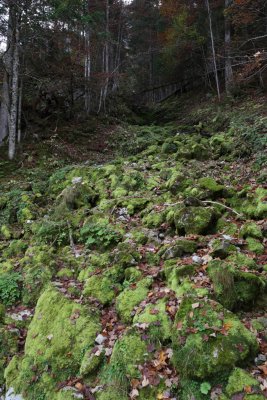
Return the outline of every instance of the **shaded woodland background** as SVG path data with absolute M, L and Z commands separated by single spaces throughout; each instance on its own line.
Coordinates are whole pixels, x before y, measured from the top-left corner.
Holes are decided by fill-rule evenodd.
M 34 124 L 39 121 L 52 126 L 54 131 L 63 121 L 83 121 L 90 115 L 105 115 L 126 119 L 132 116 L 132 112 L 141 113 L 146 105 L 163 101 L 172 95 L 195 89 L 205 88 L 208 96 L 216 92 L 219 101 L 223 92 L 235 97 L 249 88 L 260 91 L 265 89 L 267 84 L 267 0 L 136 0 L 126 3 L 121 0 L 0 0 L 0 25 L 2 41 L 2 49 L 0 70 L 2 86 L 1 94 L 0 143 L 8 143 L 10 160 L 14 158 L 17 144 L 27 137 L 34 137 Z

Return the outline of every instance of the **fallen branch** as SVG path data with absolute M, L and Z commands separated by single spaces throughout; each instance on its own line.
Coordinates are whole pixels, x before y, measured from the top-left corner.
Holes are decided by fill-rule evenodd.
M 204 204 L 213 204 L 218 205 L 232 212 L 238 216 L 241 217 L 242 217 L 244 216 L 233 209 L 221 203 L 213 201 L 203 201 Z

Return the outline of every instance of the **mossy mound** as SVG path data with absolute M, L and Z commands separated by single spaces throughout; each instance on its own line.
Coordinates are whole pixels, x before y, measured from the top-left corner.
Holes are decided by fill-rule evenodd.
M 244 272 L 238 268 L 235 264 L 228 263 L 227 261 L 218 261 L 216 260 L 209 263 L 208 270 L 208 274 L 211 278 L 213 283 L 216 299 L 229 309 L 233 309 L 245 307 L 252 307 L 254 303 L 265 290 L 267 283 L 265 279 L 250 272 Z
M 149 291 L 149 288 L 152 282 L 151 278 L 145 278 L 137 283 L 134 288 L 129 288 L 125 289 L 122 293 L 120 293 L 116 300 L 116 308 L 122 320 L 127 323 L 131 322 L 133 317 L 132 313 L 133 313 L 135 307 L 139 305 L 146 297 Z
M 235 395 L 239 394 L 243 394 L 245 399 L 257 399 L 259 400 L 264 398 L 263 394 L 260 394 L 260 385 L 258 381 L 245 371 L 239 368 L 235 368 L 231 374 L 228 381 L 225 391 L 227 395 L 231 398 Z M 250 394 L 245 394 L 250 390 Z
M 223 308 L 220 304 L 210 300 L 201 300 L 189 297 L 184 299 L 175 317 L 175 325 L 173 335 L 173 345 L 175 349 L 174 364 L 180 373 L 184 376 L 191 378 L 205 379 L 210 376 L 222 373 L 251 358 L 256 354 L 258 347 L 256 339 L 252 333 L 245 328 L 235 315 Z
M 174 224 L 177 232 L 182 235 L 189 234 L 206 234 L 211 232 L 215 230 L 215 228 L 217 217 L 215 210 L 211 207 L 197 207 L 191 206 L 193 207 L 187 207 L 177 210 L 174 215 Z
M 135 315 L 133 321 L 134 325 L 136 323 L 140 324 L 144 323 L 149 324 L 149 329 L 148 329 L 151 340 L 155 340 L 168 341 L 171 337 L 172 323 L 170 318 L 167 313 L 166 306 L 166 299 L 161 299 L 155 304 L 150 304 L 145 307 L 144 311 L 139 314 Z
M 13 387 L 16 393 L 21 393 L 29 400 L 35 400 L 39 394 L 45 395 L 45 398 L 54 398 L 56 391 L 56 384 L 78 374 L 83 355 L 86 350 L 93 347 L 96 336 L 101 329 L 96 311 L 72 302 L 66 299 L 55 289 L 50 286 L 42 295 L 37 304 L 34 317 L 30 325 L 25 346 L 25 356 L 13 358 L 5 372 L 5 376 L 7 387 Z M 38 372 L 38 380 L 33 379 Z

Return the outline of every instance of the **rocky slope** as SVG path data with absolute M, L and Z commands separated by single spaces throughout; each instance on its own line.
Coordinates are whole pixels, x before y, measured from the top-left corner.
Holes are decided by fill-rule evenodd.
M 267 317 L 265 312 L 267 301 L 267 262 L 266 243 L 267 191 L 263 172 L 255 172 L 253 161 L 236 159 L 239 151 L 233 131 L 205 134 L 200 126 L 191 128 L 191 133 L 185 127 L 172 124 L 156 130 L 156 141 L 140 153 L 99 166 L 78 165 L 68 166 L 51 173 L 40 171 L 32 172 L 24 180 L 4 181 L 0 197 L 0 333 L 0 383 L 3 399 L 45 400 L 76 399 L 116 400 L 137 399 L 225 400 L 230 399 L 260 400 L 267 396 Z

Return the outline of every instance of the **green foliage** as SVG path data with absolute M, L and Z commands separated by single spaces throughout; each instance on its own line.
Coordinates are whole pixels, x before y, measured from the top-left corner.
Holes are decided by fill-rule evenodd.
M 202 394 L 207 395 L 211 389 L 211 387 L 210 383 L 206 382 L 203 382 L 200 387 L 200 390 Z
M 9 306 L 14 305 L 18 299 L 19 301 L 20 295 L 21 294 L 20 287 L 21 277 L 19 273 L 11 272 L 13 273 L 9 273 L 1 274 L 0 277 L 0 300 L 4 305 Z
M 42 221 L 42 223 L 37 225 L 33 227 L 33 230 L 35 234 L 37 239 L 42 243 L 51 244 L 57 244 L 58 246 L 62 245 L 67 244 L 69 240 L 69 236 L 68 227 L 65 221 L 57 222 L 48 220 L 46 221 Z
M 121 240 L 121 233 L 115 230 L 111 224 L 105 223 L 89 224 L 85 224 L 80 231 L 80 238 L 81 242 L 85 243 L 88 248 L 90 248 L 98 246 L 102 246 L 106 248 L 117 243 Z
M 257 115 L 253 115 L 252 113 L 247 114 L 243 113 L 239 113 L 239 115 L 234 117 L 231 121 L 230 126 L 230 132 L 234 134 L 239 140 L 239 148 L 240 146 L 240 141 L 244 143 L 247 150 L 254 153 L 259 152 L 266 150 L 267 142 L 267 117 Z M 264 152 L 258 160 L 264 160 Z

